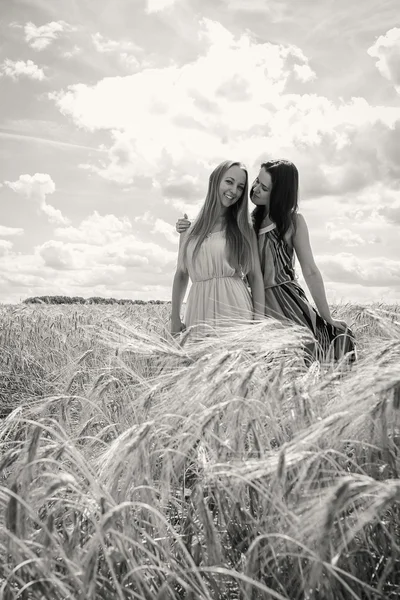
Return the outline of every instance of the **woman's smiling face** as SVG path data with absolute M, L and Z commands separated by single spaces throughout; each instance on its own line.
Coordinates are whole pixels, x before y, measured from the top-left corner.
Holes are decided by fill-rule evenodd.
M 219 198 L 221 203 L 224 208 L 228 208 L 233 205 L 242 198 L 244 190 L 246 185 L 247 175 L 245 171 L 241 167 L 234 165 L 225 172 L 219 186 Z

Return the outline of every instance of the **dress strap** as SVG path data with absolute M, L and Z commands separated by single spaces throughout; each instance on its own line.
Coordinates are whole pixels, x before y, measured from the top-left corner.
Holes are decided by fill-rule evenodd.
M 259 236 L 263 234 L 271 231 L 276 228 L 276 224 L 275 223 L 271 223 L 271 224 L 265 227 L 260 229 L 258 233 Z

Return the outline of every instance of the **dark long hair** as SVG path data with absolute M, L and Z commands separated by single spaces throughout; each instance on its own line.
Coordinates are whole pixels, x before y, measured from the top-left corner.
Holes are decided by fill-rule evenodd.
M 218 194 L 220 183 L 227 170 L 233 166 L 239 166 L 246 174 L 246 182 L 242 196 L 237 202 L 228 208 L 225 214 L 224 227 L 227 243 L 228 261 L 236 269 L 241 269 L 244 274 L 248 273 L 253 267 L 253 256 L 251 242 L 252 231 L 248 210 L 248 175 L 246 167 L 242 163 L 235 161 L 224 161 L 214 169 L 210 176 L 208 189 L 205 201 L 185 241 L 183 248 L 183 256 L 185 257 L 188 243 L 192 239 L 197 239 L 193 253 L 194 261 L 202 243 L 212 230 L 219 213 L 219 204 Z
M 282 159 L 277 160 L 271 160 L 261 164 L 261 168 L 270 174 L 272 182 L 269 209 L 269 216 L 272 222 L 276 224 L 277 231 L 280 239 L 283 240 L 288 231 L 293 227 L 295 227 L 294 216 L 298 208 L 298 199 L 299 177 L 298 171 L 296 167 L 292 162 Z M 266 215 L 266 207 L 262 206 L 257 206 L 252 213 L 253 224 L 257 235 L 263 219 Z M 252 197 L 253 190 L 250 190 L 250 197 Z

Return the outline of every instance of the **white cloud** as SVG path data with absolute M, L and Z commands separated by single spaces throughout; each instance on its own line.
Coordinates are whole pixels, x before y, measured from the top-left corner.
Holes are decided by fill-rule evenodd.
M 4 237 L 9 236 L 16 236 L 21 235 L 24 233 L 24 229 L 20 228 L 9 227 L 0 225 L 0 236 Z
M 60 241 L 50 240 L 41 245 L 37 250 L 38 255 L 42 257 L 45 265 L 57 270 L 70 269 L 74 267 L 79 268 L 80 264 L 74 264 L 74 258 L 69 247 Z
M 268 18 L 271 22 L 280 21 L 290 10 L 290 5 L 282 0 L 268 0 L 268 3 L 263 0 L 222 0 L 229 11 L 246 11 L 254 13 L 260 12 L 264 15 L 268 12 Z
M 13 247 L 13 243 L 7 240 L 4 240 L 0 239 L 0 257 L 7 255 L 12 248 Z
M 147 5 L 146 12 L 149 13 L 154 13 L 159 12 L 173 5 L 174 5 L 177 0 L 147 0 Z
M 159 233 L 163 235 L 170 243 L 177 244 L 179 237 L 175 229 L 175 227 L 161 219 L 157 218 L 155 221 L 154 226 L 152 233 L 156 234 Z
M 334 255 L 322 255 L 317 257 L 317 262 L 328 281 L 339 282 L 353 284 L 359 284 L 369 287 L 400 286 L 400 261 L 395 260 L 391 260 L 385 257 L 367 258 L 363 259 L 355 256 L 349 253 L 341 253 Z
M 339 242 L 340 245 L 351 246 L 355 246 L 362 245 L 366 244 L 366 240 L 358 234 L 354 232 L 349 229 L 339 229 L 335 227 L 332 223 L 328 223 L 326 227 L 328 233 L 328 237 L 329 241 Z
M 177 257 L 177 247 L 172 251 L 164 247 L 163 241 L 169 234 L 168 225 L 157 217 L 153 223 L 149 214 L 145 220 L 146 230 L 150 229 L 149 224 L 154 231 L 154 241 L 149 241 L 148 231 L 133 232 L 131 223 L 127 217 L 120 218 L 113 214 L 103 215 L 96 212 L 83 220 L 77 227 L 61 227 L 55 229 L 56 239 L 49 240 L 35 247 L 33 254 L 24 254 L 13 252 L 11 243 L 7 241 L 0 241 L 0 279 L 9 299 L 16 301 L 29 295 L 61 294 L 91 296 L 95 295 L 146 299 L 151 298 L 169 299 L 173 271 Z M 43 178 L 40 193 L 49 192 L 54 188 L 47 179 L 47 187 Z M 13 185 L 21 191 L 28 191 L 23 184 Z
M 72 242 L 82 242 L 97 245 L 103 245 L 111 241 L 114 241 L 131 232 L 131 224 L 127 216 L 121 219 L 112 214 L 101 216 L 96 210 L 92 215 L 84 219 L 78 227 L 65 227 L 56 229 L 55 234 L 58 238 Z
M 82 52 L 82 48 L 76 45 L 74 45 L 72 49 L 63 53 L 63 56 L 68 59 L 72 58 L 76 56 Z
M 137 52 L 142 52 L 142 49 L 131 41 L 121 40 L 115 40 L 107 39 L 101 34 L 98 31 L 96 34 L 92 34 L 92 41 L 97 51 L 101 53 L 118 52 L 124 51 Z
M 400 203 L 398 202 L 391 206 L 381 206 L 377 208 L 378 214 L 384 218 L 388 222 L 395 225 L 400 225 Z
M 349 205 L 343 212 L 343 216 L 350 220 L 359 224 L 364 223 L 368 220 L 373 224 L 380 226 L 386 223 L 386 219 L 382 213 L 382 209 L 392 208 L 395 209 L 399 206 L 399 193 L 395 185 L 394 189 L 387 188 L 382 181 L 378 180 L 371 185 L 367 187 L 353 197 Z
M 90 130 L 110 130 L 114 142 L 109 151 L 109 162 L 91 166 L 102 176 L 122 184 L 130 184 L 137 175 L 155 175 L 167 158 L 181 169 L 199 160 L 210 166 L 232 153 L 245 158 L 266 149 L 266 128 L 272 127 L 278 110 L 285 111 L 285 128 L 268 138 L 271 145 L 284 139 L 291 144 L 294 136 L 309 135 L 315 101 L 310 95 L 304 108 L 298 106 L 298 98 L 291 96 L 286 99 L 282 97 L 287 80 L 294 72 L 294 65 L 304 66 L 308 60 L 298 48 L 267 43 L 257 44 L 246 33 L 237 39 L 219 23 L 203 19 L 201 34 L 207 48 L 205 55 L 186 65 L 147 69 L 128 77 L 109 77 L 92 86 L 81 84 L 70 86 L 68 90 L 50 94 L 63 114 L 71 116 L 77 125 Z M 326 112 L 335 113 L 335 108 L 326 100 L 327 107 L 317 120 L 322 129 L 327 130 Z M 288 120 L 294 121 L 298 129 L 288 130 Z M 304 116 L 310 121 L 299 130 L 301 121 Z M 132 117 L 140 113 L 140 119 Z
M 379 302 L 387 304 L 400 302 L 400 286 L 390 287 L 383 286 L 367 287 L 358 283 L 344 283 L 336 282 L 332 284 L 328 282 L 325 286 L 329 304 L 337 304 L 361 302 L 365 304 L 373 302 Z
M 140 55 L 143 53 L 143 49 L 130 41 L 122 40 L 112 40 L 106 38 L 98 32 L 96 34 L 92 34 L 92 41 L 97 51 L 101 53 L 109 53 L 107 54 L 115 53 L 121 62 L 127 67 L 137 70 L 141 64 L 137 57 L 138 53 Z
M 6 282 L 12 286 L 16 286 L 24 288 L 30 286 L 37 288 L 47 283 L 46 279 L 40 276 L 27 273 L 3 273 L 2 276 L 5 282 Z M 49 285 L 48 290 L 52 289 Z
M 118 55 L 123 64 L 130 69 L 135 70 L 139 69 L 141 65 L 140 61 L 133 55 L 126 52 L 122 52 Z
M 399 179 L 399 144 L 400 107 L 372 106 L 363 98 L 339 99 L 302 93 L 303 84 L 316 78 L 317 66 L 293 45 L 261 43 L 249 32 L 236 36 L 218 23 L 204 20 L 202 24 L 201 55 L 185 64 L 170 64 L 167 68 L 144 69 L 131 77 L 109 77 L 92 85 L 78 84 L 51 95 L 61 112 L 82 128 L 103 134 L 108 146 L 104 154 L 92 156 L 85 167 L 105 178 L 137 191 L 139 178 L 147 177 L 154 185 L 148 184 L 149 196 L 132 197 L 133 214 L 159 203 L 160 211 L 135 220 L 114 215 L 93 213 L 75 227 L 67 226 L 61 213 L 49 203 L 51 190 L 35 196 L 38 208 L 50 219 L 64 225 L 55 230 L 54 239 L 38 247 L 31 265 L 27 259 L 16 274 L 22 283 L 54 282 L 59 289 L 96 282 L 97 288 L 135 289 L 140 293 L 170 284 L 168 270 L 176 257 L 165 253 L 177 239 L 174 229 L 175 216 L 167 223 L 170 207 L 187 212 L 192 219 L 199 203 L 203 201 L 211 168 L 222 158 L 239 158 L 247 162 L 252 176 L 261 156 L 284 156 L 294 160 L 300 169 L 302 199 L 317 198 L 320 205 L 326 206 L 326 218 L 315 217 L 317 236 L 321 240 L 320 253 L 326 246 L 327 238 L 343 251 L 352 246 L 358 254 L 372 254 L 374 249 L 368 244 L 384 239 L 383 251 L 392 252 L 386 231 L 394 232 L 399 219 L 398 205 L 383 198 L 384 192 Z M 348 254 L 338 262 L 326 257 L 321 261 L 349 287 L 374 285 L 379 290 L 377 281 L 395 280 L 395 267 L 387 273 L 380 257 L 374 264 Z M 138 70 L 144 53 L 131 42 L 110 39 L 98 33 L 93 36 L 93 49 L 118 72 L 116 61 L 120 60 Z M 372 53 L 389 79 L 396 82 L 396 39 L 390 31 L 373 45 Z M 62 31 L 37 28 L 29 41 L 38 50 L 50 45 Z M 261 0 L 224 0 L 233 9 L 274 11 Z M 327 232 L 323 229 L 327 220 L 333 220 L 349 208 L 358 222 L 338 221 L 337 227 Z M 8 262 L 15 270 L 21 261 L 8 246 Z M 160 10 L 168 3 L 148 2 L 149 12 Z M 382 182 L 382 187 L 369 197 L 374 181 Z M 69 58 L 75 51 L 72 45 L 61 48 Z M 333 202 L 338 212 L 334 216 L 330 212 Z M 374 283 L 367 283 L 370 267 Z M 384 274 L 380 280 L 377 274 L 379 268 Z M 18 192 L 28 197 L 27 190 Z
M 48 219 L 51 223 L 58 224 L 66 224 L 70 221 L 63 216 L 61 211 L 48 204 L 45 202 L 43 202 L 40 207 L 43 212 L 47 215 Z
M 10 59 L 5 59 L 0 66 L 1 71 L 0 75 L 4 74 L 9 77 L 16 81 L 19 77 L 24 76 L 29 78 L 35 80 L 43 81 L 47 77 L 42 69 L 31 60 L 23 61 L 24 60 L 17 61 L 13 61 Z
M 311 81 L 315 79 L 316 79 L 316 73 L 312 70 L 308 64 L 298 65 L 300 64 L 295 64 L 293 68 L 294 71 L 296 76 L 299 80 L 304 82 Z
M 206 190 L 206 178 L 209 175 L 208 170 L 204 169 L 204 179 L 202 182 L 199 175 L 192 175 L 188 173 L 182 174 L 172 169 L 168 169 L 168 175 L 163 180 L 160 190 L 164 199 L 184 199 L 188 202 L 198 203 L 200 199 L 204 199 Z M 199 170 L 202 165 L 196 165 Z
M 46 196 L 55 193 L 55 184 L 49 174 L 36 173 L 32 176 L 28 174 L 21 175 L 18 180 L 13 182 L 5 181 L 6 185 L 16 192 L 35 202 L 39 209 L 41 211 L 46 214 L 50 222 L 57 224 L 67 224 L 68 220 L 62 215 L 61 211 L 48 204 L 46 201 Z
M 70 248 L 78 248 L 87 247 L 89 254 L 108 256 L 107 261 L 112 259 L 119 264 L 129 264 L 129 266 L 153 264 L 154 269 L 159 264 L 164 265 L 169 262 L 173 262 L 176 258 L 174 252 L 165 249 L 157 243 L 140 241 L 132 232 L 132 225 L 128 217 L 120 218 L 111 214 L 101 216 L 96 210 L 92 215 L 83 220 L 78 227 L 68 227 L 56 228 L 55 235 L 59 240 L 65 240 Z M 160 238 L 160 234 L 171 243 L 177 245 L 178 236 L 173 225 L 159 218 L 154 216 L 148 211 L 142 215 L 134 218 L 134 223 L 146 226 L 142 236 L 147 239 L 150 234 Z M 99 251 L 95 246 L 101 246 Z M 60 247 L 59 241 L 56 247 Z M 153 259 L 157 259 L 155 263 Z
M 20 193 L 28 197 L 39 198 L 40 202 L 46 201 L 45 200 L 46 195 L 54 193 L 55 189 L 55 185 L 49 174 L 36 173 L 35 175 L 31 176 L 27 174 L 20 176 L 18 181 L 13 182 L 5 181 L 5 184 L 16 192 Z
M 108 270 L 117 273 L 124 273 L 128 268 L 136 272 L 137 283 L 148 277 L 157 278 L 163 277 L 166 281 L 170 281 L 173 266 L 176 262 L 177 254 L 168 250 L 156 243 L 140 240 L 136 235 L 127 234 L 108 241 L 101 245 L 94 244 L 90 242 L 64 242 L 60 240 L 50 240 L 37 247 L 35 253 L 43 259 L 45 265 L 55 270 L 72 270 L 77 273 L 81 271 Z
M 328 240 L 331 242 L 336 242 L 340 248 L 344 246 L 351 247 L 363 246 L 369 244 L 375 244 L 382 243 L 382 239 L 374 233 L 369 234 L 365 237 L 351 229 L 343 228 L 339 228 L 332 223 L 328 223 L 326 228 L 328 231 Z M 364 223 L 360 225 L 363 227 Z
M 348 208 L 358 212 L 367 206 L 371 217 L 373 208 L 383 227 L 389 216 L 379 215 L 380 195 L 398 180 L 398 127 L 400 123 L 400 107 L 373 106 L 363 98 L 331 100 L 318 94 L 288 93 L 288 89 L 303 89 L 296 79 L 306 82 L 315 77 L 306 57 L 297 46 L 257 42 L 248 32 L 236 37 L 219 23 L 204 19 L 201 26 L 202 55 L 183 65 L 171 64 L 165 68 L 146 69 L 127 77 L 108 77 L 93 85 L 78 84 L 51 95 L 61 112 L 79 126 L 94 132 L 104 132 L 111 137 L 106 157 L 82 166 L 104 178 L 126 186 L 136 186 L 139 178 L 152 178 L 152 197 L 194 217 L 195 210 L 205 197 L 209 172 L 220 160 L 228 158 L 243 160 L 249 167 L 251 176 L 263 158 L 284 156 L 294 161 L 300 167 L 301 199 L 318 198 L 321 203 L 336 202 L 338 216 Z M 150 275 L 167 286 L 165 274 L 168 267 L 157 266 L 158 251 L 138 247 L 135 225 L 140 225 L 162 247 L 161 238 L 176 245 L 174 224 L 148 214 L 132 222 L 133 230 L 107 244 L 107 257 L 128 269 L 147 271 L 140 279 Z M 332 280 L 374 289 L 397 285 L 396 260 L 385 266 L 382 257 L 373 262 L 347 254 L 337 261 L 327 255 L 320 260 Z M 392 240 L 385 237 L 382 228 L 374 232 L 373 221 L 367 227 L 344 220 L 333 230 L 322 232 L 320 252 L 328 238 L 342 249 L 353 246 L 361 254 L 373 254 L 372 244 L 385 240 L 385 251 L 392 252 Z M 135 267 L 139 257 L 147 259 L 146 267 Z M 367 200 L 368 190 L 376 190 L 376 197 Z M 337 219 L 327 211 L 327 220 Z
M 49 241 L 37 248 L 37 252 L 45 261 L 47 266 L 60 270 L 67 269 L 92 270 L 101 266 L 122 269 L 129 269 L 134 271 L 137 284 L 149 277 L 163 278 L 166 284 L 172 277 L 172 270 L 177 258 L 177 250 L 172 251 L 165 248 L 160 240 L 160 234 L 176 245 L 177 237 L 172 226 L 161 219 L 152 217 L 149 212 L 142 216 L 135 218 L 134 223 L 146 225 L 146 230 L 143 234 L 144 241 L 132 231 L 132 224 L 127 217 L 120 218 L 111 214 L 102 216 L 95 212 L 80 223 L 78 227 L 65 227 L 56 229 L 55 234 L 58 239 Z M 157 241 L 148 241 L 150 225 L 152 235 L 158 236 Z
M 134 221 L 139 224 L 144 224 L 152 226 L 150 233 L 153 235 L 161 234 L 171 243 L 177 246 L 179 239 L 179 235 L 176 231 L 175 226 L 168 223 L 162 219 L 158 218 L 154 218 L 150 212 L 147 212 L 142 215 L 135 217 Z
M 59 21 L 55 22 L 53 21 L 38 27 L 33 22 L 28 22 L 24 27 L 25 39 L 32 48 L 38 51 L 42 51 L 57 39 L 62 33 L 74 31 L 76 29 L 64 21 Z
M 367 51 L 370 56 L 377 59 L 376 66 L 382 75 L 393 83 L 399 94 L 400 92 L 400 28 L 396 27 L 386 32 L 386 34 L 379 37 L 376 41 Z
M 400 120 L 400 107 L 371 106 L 363 97 L 333 102 L 315 94 L 288 94 L 285 87 L 292 77 L 312 77 L 307 58 L 297 46 L 256 42 L 248 32 L 237 38 L 219 23 L 204 19 L 201 23 L 201 34 L 204 51 L 195 61 L 180 66 L 146 69 L 126 77 L 108 77 L 93 85 L 78 84 L 50 95 L 62 113 L 71 117 L 78 126 L 92 131 L 103 130 L 111 133 L 112 143 L 108 150 L 108 159 L 84 166 L 106 179 L 114 181 L 124 186 L 131 185 L 138 176 L 152 177 L 162 188 L 169 175 L 165 165 L 182 176 L 186 173 L 194 177 L 207 173 L 221 160 L 236 156 L 251 166 L 257 156 L 285 155 L 300 162 L 303 182 L 310 186 L 320 177 L 320 190 L 316 188 L 315 193 L 334 188 L 335 193 L 345 189 L 349 182 L 355 187 L 364 187 L 372 173 L 365 163 L 374 159 L 370 145 L 365 143 L 375 126 L 380 145 L 375 152 L 382 163 L 390 161 L 396 170 L 395 123 Z M 307 156 L 312 156 L 308 174 L 304 172 L 303 164 Z M 184 197 L 171 199 L 176 203 L 188 202 Z M 354 138 L 358 144 L 358 152 L 353 151 Z M 386 150 L 391 143 L 393 147 L 390 157 Z

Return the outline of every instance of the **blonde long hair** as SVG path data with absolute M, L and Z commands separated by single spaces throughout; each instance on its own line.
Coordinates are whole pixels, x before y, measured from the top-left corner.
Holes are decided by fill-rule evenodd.
M 201 245 L 213 227 L 219 214 L 219 198 L 218 194 L 220 183 L 227 170 L 236 165 L 246 172 L 246 182 L 242 196 L 236 203 L 228 208 L 225 214 L 225 221 L 224 226 L 227 244 L 228 261 L 233 268 L 240 270 L 246 275 L 253 267 L 253 255 L 251 241 L 253 230 L 249 219 L 248 200 L 248 173 L 246 167 L 239 161 L 224 161 L 215 168 L 209 178 L 209 184 L 205 201 L 185 241 L 183 249 L 183 256 L 185 257 L 188 244 L 191 240 L 196 239 L 196 243 L 193 253 L 193 259 L 195 260 Z

